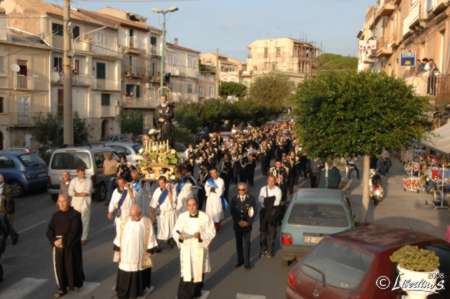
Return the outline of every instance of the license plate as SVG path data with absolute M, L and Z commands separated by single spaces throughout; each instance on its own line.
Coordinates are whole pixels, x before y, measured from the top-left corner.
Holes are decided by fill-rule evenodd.
M 320 236 L 304 236 L 303 240 L 304 240 L 305 243 L 316 244 L 317 244 L 324 238 Z
M 47 177 L 47 173 L 42 173 L 37 176 L 40 178 L 42 178 Z

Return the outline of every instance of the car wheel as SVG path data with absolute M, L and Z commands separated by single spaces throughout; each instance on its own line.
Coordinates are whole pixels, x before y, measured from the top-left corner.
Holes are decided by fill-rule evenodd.
M 106 187 L 104 183 L 103 183 L 99 185 L 98 190 L 96 195 L 97 201 L 102 201 L 106 200 L 107 192 L 107 191 Z
M 19 197 L 23 195 L 24 193 L 24 189 L 21 183 L 16 181 L 10 184 L 12 191 L 12 196 L 15 197 Z

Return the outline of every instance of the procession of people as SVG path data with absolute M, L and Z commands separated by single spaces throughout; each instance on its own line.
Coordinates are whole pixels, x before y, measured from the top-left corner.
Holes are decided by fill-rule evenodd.
M 149 180 L 142 172 L 143 168 L 115 161 L 110 153 L 105 155 L 104 166 L 108 181 L 108 199 L 106 217 L 115 224 L 115 234 L 112 238 L 112 260 L 117 266 L 117 277 L 114 289 L 118 298 L 136 298 L 151 292 L 154 288 L 151 283 L 153 261 L 161 251 L 178 248 L 180 257 L 180 278 L 177 299 L 201 298 L 206 273 L 210 272 L 209 247 L 214 238 L 222 230 L 225 217 L 231 215 L 237 254 L 236 267 L 252 268 L 251 253 L 251 239 L 254 223 L 259 219 L 260 257 L 271 257 L 275 255 L 277 232 L 289 199 L 300 177 L 310 181 L 312 187 L 320 175 L 315 169 L 314 162 L 306 157 L 293 133 L 293 122 L 277 122 L 258 127 L 247 125 L 233 127 L 231 134 L 212 133 L 198 141 L 195 145 L 189 145 L 176 165 L 176 175 L 161 175 L 156 179 Z M 84 169 L 78 168 L 76 178 L 70 179 L 69 173 L 64 173 L 58 203 L 58 210 L 53 217 L 47 233 L 54 252 L 54 265 L 58 287 L 56 298 L 63 296 L 69 291 L 82 286 L 84 277 L 81 259 L 83 245 L 88 241 L 91 212 L 92 181 L 87 178 Z M 154 143 L 150 135 L 143 142 L 149 150 L 154 150 L 161 155 L 170 150 L 169 143 Z M 257 165 L 266 183 L 260 190 L 253 190 Z M 160 162 L 160 157 L 152 157 Z

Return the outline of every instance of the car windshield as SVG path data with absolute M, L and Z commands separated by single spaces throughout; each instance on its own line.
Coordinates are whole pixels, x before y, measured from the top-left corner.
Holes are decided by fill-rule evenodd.
M 340 227 L 346 227 L 350 224 L 343 206 L 334 204 L 296 203 L 293 207 L 288 219 L 288 224 L 302 225 L 317 226 Z
M 358 250 L 346 245 L 337 243 L 330 240 L 324 240 L 317 246 L 315 250 L 305 257 L 300 268 L 303 273 L 310 278 L 322 283 L 322 274 L 324 275 L 325 283 L 333 287 L 352 290 L 358 287 L 371 265 L 373 260 L 373 256 L 367 253 Z
M 54 169 L 74 170 L 79 167 L 91 168 L 91 164 L 89 154 L 84 152 L 63 152 L 61 153 L 55 153 L 52 161 L 51 168 Z
M 27 166 L 38 164 L 45 164 L 45 162 L 36 154 L 23 154 L 19 156 L 19 158 L 24 165 Z
M 142 147 L 142 145 L 140 144 L 133 144 L 132 147 L 135 152 L 138 153 L 139 151 Z

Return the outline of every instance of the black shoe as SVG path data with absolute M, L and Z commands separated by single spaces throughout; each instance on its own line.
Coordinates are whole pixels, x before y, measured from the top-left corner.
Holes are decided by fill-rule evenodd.
M 240 263 L 240 262 L 236 264 L 235 267 L 236 268 L 242 267 L 241 266 L 245 263 Z
M 246 265 L 243 267 L 247 270 L 251 270 L 252 268 L 252 266 L 250 265 Z
M 12 245 L 16 245 L 17 244 L 19 239 L 19 235 L 17 234 L 11 236 Z
M 62 291 L 58 291 L 54 293 L 53 298 L 60 298 L 66 295 L 68 293 L 63 291 Z

